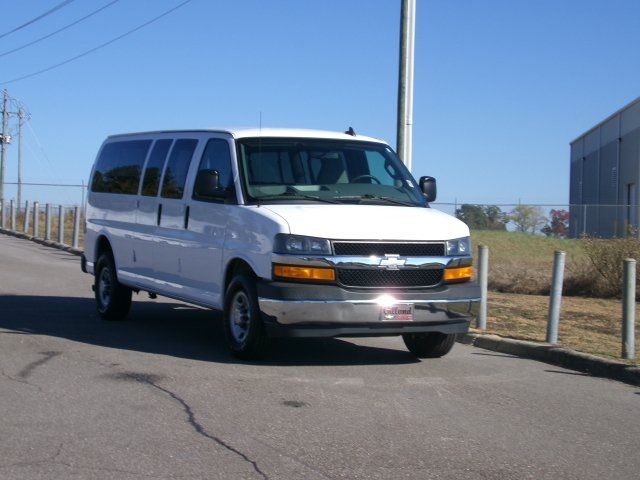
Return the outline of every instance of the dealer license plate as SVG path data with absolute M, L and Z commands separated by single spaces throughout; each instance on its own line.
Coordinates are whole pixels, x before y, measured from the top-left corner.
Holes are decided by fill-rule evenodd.
M 381 321 L 413 321 L 414 317 L 413 312 L 414 308 L 414 304 L 396 304 L 394 305 L 381 307 Z

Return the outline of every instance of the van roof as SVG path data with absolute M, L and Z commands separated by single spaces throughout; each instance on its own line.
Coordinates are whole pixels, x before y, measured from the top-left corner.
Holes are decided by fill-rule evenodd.
M 382 140 L 370 137 L 359 135 L 354 136 L 341 132 L 306 129 L 272 128 L 201 128 L 199 129 L 175 129 L 128 133 L 110 135 L 108 138 L 166 133 L 210 132 L 213 133 L 226 133 L 231 135 L 237 139 L 252 137 L 262 137 L 264 138 L 273 137 L 316 138 L 321 139 L 334 139 L 383 143 L 387 144 Z

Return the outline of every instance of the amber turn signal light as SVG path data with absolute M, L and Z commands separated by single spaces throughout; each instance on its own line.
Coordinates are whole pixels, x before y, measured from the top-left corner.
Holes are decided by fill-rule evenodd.
M 335 281 L 335 271 L 331 268 L 324 268 L 306 267 L 283 265 L 274 265 L 273 270 L 274 276 L 289 279 L 307 280 L 330 281 Z
M 444 282 L 459 282 L 466 281 L 470 280 L 473 274 L 473 267 L 470 266 L 466 267 L 456 268 L 444 269 Z

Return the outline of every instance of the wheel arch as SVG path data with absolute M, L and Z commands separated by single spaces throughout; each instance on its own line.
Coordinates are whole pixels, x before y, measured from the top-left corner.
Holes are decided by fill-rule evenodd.
M 94 262 L 98 263 L 97 262 L 101 255 L 107 252 L 111 253 L 115 260 L 113 253 L 113 249 L 110 241 L 105 234 L 102 234 L 97 237 L 95 244 L 94 255 Z
M 226 295 L 226 292 L 234 276 L 238 274 L 243 273 L 255 278 L 257 278 L 257 275 L 254 269 L 247 260 L 239 257 L 236 257 L 229 260 L 225 269 L 223 288 L 222 292 L 223 296 Z

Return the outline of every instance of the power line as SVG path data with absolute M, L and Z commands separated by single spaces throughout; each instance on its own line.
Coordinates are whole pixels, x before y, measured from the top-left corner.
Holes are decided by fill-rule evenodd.
M 19 26 L 7 32 L 0 34 L 0 39 L 10 34 L 22 29 L 31 24 L 49 15 L 62 8 L 75 0 L 65 0 L 42 14 Z
M 111 44 L 145 27 L 151 24 L 187 4 L 193 0 L 186 0 L 181 3 L 146 22 L 112 39 L 80 54 L 51 66 L 29 74 L 9 80 L 4 82 L 0 82 L 0 84 L 7 84 L 16 82 L 22 80 L 47 72 L 76 60 L 90 54 Z
M 89 18 L 107 8 L 115 3 L 116 3 L 120 0 L 113 0 L 98 9 L 71 23 L 57 30 L 30 42 L 10 50 L 0 53 L 0 57 L 2 57 L 33 45 L 51 37 Z

